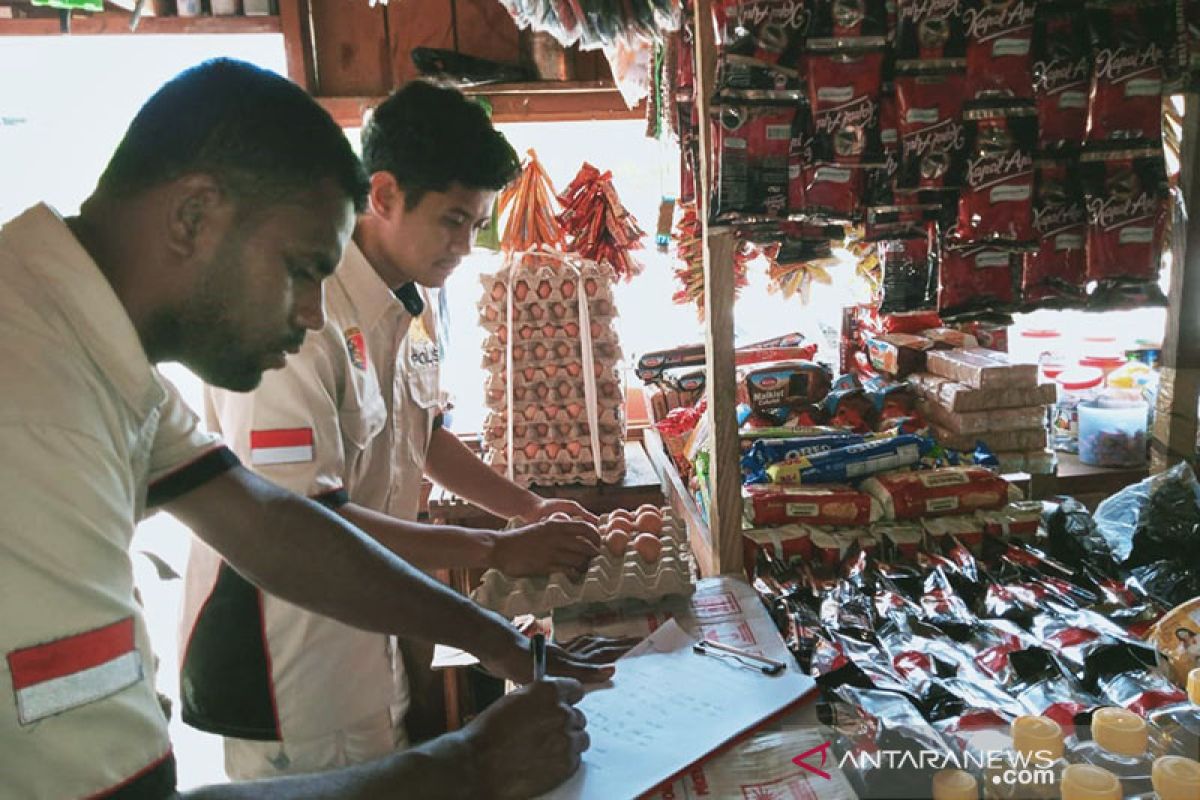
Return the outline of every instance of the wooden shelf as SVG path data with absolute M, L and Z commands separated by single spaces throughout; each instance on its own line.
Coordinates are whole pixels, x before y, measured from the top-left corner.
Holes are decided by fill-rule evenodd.
M 486 99 L 492 107 L 492 118 L 496 123 L 643 119 L 645 115 L 644 103 L 630 110 L 613 84 L 605 81 L 581 81 L 577 82 L 538 82 L 494 84 L 464 88 L 464 93 Z M 360 127 L 366 111 L 385 98 L 377 96 L 328 96 L 316 98 L 342 127 Z
M 667 454 L 660 434 L 652 427 L 644 430 L 644 443 L 648 457 L 661 483 L 663 493 L 675 516 L 683 521 L 688 532 L 689 542 L 701 574 L 707 576 L 716 574 L 715 566 L 717 562 L 716 552 L 711 532 L 690 492 L 683 483 L 678 471 Z
M 132 14 L 117 12 L 105 12 L 92 14 L 72 13 L 70 35 L 123 35 L 138 34 L 149 35 L 172 34 L 243 34 L 282 33 L 279 16 L 207 16 L 185 17 L 142 17 L 135 32 L 128 29 Z M 63 35 L 58 17 L 30 17 L 26 18 L 0 19 L 0 36 L 58 36 Z

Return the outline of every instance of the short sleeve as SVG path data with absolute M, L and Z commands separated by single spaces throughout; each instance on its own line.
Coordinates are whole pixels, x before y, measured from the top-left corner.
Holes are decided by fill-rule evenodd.
M 217 436 L 204 431 L 201 427 L 198 416 L 188 407 L 172 383 L 160 375 L 155 375 L 167 394 L 161 406 L 158 427 L 150 457 L 149 483 L 153 484 L 204 456 L 221 445 Z
M 334 363 L 327 354 L 325 337 L 319 334 L 308 336 L 300 352 L 289 357 L 284 368 L 266 372 L 259 387 L 252 392 L 241 393 L 205 386 L 207 420 L 245 465 L 269 480 L 296 493 L 319 499 L 341 494 L 345 483 L 345 452 L 338 414 L 340 390 Z

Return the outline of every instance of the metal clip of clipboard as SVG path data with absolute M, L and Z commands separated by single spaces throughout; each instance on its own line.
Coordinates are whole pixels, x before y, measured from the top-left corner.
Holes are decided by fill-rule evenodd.
M 787 668 L 784 663 L 710 640 L 701 640 L 693 645 L 693 652 L 697 654 L 720 658 L 725 658 L 736 662 L 743 666 L 760 672 L 765 675 L 772 676 L 781 674 Z

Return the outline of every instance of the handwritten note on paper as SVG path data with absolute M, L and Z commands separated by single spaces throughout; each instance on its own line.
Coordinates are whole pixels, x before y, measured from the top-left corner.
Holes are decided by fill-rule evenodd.
M 727 659 L 695 654 L 691 648 L 694 640 L 671 619 L 617 662 L 616 674 L 610 684 L 591 690 L 577 706 L 587 715 L 591 745 L 576 776 L 543 797 L 552 800 L 606 800 L 637 797 L 687 767 L 772 714 L 797 701 L 814 688 L 814 682 L 794 668 L 772 678 Z

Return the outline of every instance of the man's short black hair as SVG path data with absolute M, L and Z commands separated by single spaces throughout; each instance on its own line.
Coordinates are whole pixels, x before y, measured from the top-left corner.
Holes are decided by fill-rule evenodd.
M 500 190 L 520 172 L 520 162 L 514 150 L 502 134 L 494 129 L 484 108 L 455 89 L 417 79 L 401 87 L 375 109 L 362 134 L 363 161 L 368 173 L 389 172 L 404 190 L 406 207 L 415 207 L 427 191 L 446 191 L 454 182 L 471 189 Z
M 279 75 L 244 62 L 230 59 L 213 59 L 184 71 L 160 88 L 140 109 L 100 178 L 97 192 L 119 198 L 192 172 L 211 174 L 233 198 L 255 202 L 277 202 L 332 177 L 359 211 L 364 209 L 369 185 L 365 171 L 338 125 L 303 89 Z

